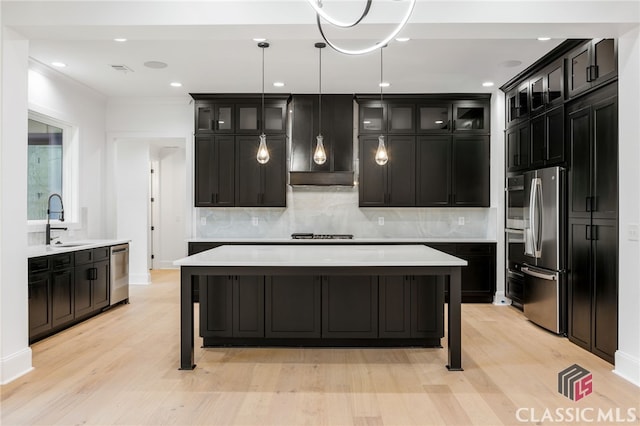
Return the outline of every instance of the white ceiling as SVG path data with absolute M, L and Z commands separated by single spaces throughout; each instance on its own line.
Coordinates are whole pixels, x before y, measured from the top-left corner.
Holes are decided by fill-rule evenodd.
M 267 37 L 272 46 L 265 51 L 265 91 L 272 93 L 313 93 L 318 91 L 318 51 L 313 44 L 321 40 L 312 10 L 305 0 L 253 0 L 179 2 L 167 1 L 104 1 L 21 1 L 2 1 L 2 22 L 30 40 L 30 56 L 45 66 L 56 60 L 68 65 L 59 71 L 107 96 L 181 96 L 197 92 L 261 92 L 261 52 L 252 38 L 259 36 Z M 402 34 L 412 38 L 408 43 L 392 42 L 384 51 L 384 79 L 392 84 L 385 92 L 406 93 L 467 92 L 488 93 L 495 89 L 481 87 L 483 81 L 493 81 L 499 86 L 569 37 L 617 36 L 639 20 L 635 14 L 638 2 L 520 1 L 504 2 L 419 0 L 409 23 Z M 347 56 L 327 48 L 322 51 L 323 93 L 377 93 L 380 76 L 380 52 L 359 56 Z M 376 0 L 366 22 L 347 32 L 328 29 L 329 35 L 350 46 L 361 46 L 380 39 L 393 25 L 406 6 L 406 1 Z M 348 20 L 365 1 L 325 1 L 327 10 Z M 591 3 L 590 14 L 576 14 L 576 22 L 568 22 L 567 15 L 583 3 Z M 147 61 L 160 61 L 169 64 L 165 69 L 151 69 L 142 65 Z M 127 65 L 133 72 L 115 71 L 110 65 Z M 541 42 L 534 39 L 540 35 L 551 35 L 553 40 Z M 613 13 L 612 2 L 627 9 Z M 112 41 L 116 37 L 126 37 L 129 41 L 122 43 Z M 274 81 L 285 82 L 284 88 L 272 87 Z M 178 88 L 168 86 L 173 80 L 184 85 Z M 510 61 L 519 61 L 519 66 L 504 66 Z

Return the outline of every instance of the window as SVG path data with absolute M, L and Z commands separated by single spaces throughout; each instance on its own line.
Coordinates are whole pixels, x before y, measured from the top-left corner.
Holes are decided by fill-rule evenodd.
M 75 187 L 72 173 L 75 168 L 74 163 L 74 149 L 77 132 L 74 127 L 36 112 L 29 111 L 28 128 L 27 205 L 27 215 L 30 222 L 47 220 L 47 204 L 50 194 L 59 193 L 64 201 L 65 219 L 70 220 L 76 219 L 75 208 Z M 59 201 L 55 199 L 56 204 L 51 206 L 53 211 L 60 211 Z M 51 220 L 57 219 L 58 215 L 52 215 Z

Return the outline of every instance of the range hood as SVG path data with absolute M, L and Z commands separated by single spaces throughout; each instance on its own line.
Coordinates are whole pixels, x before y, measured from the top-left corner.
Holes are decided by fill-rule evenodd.
M 293 95 L 290 103 L 291 143 L 291 151 L 289 179 L 289 185 L 338 186 L 354 186 L 353 157 L 353 95 L 322 95 L 322 131 L 327 158 L 326 163 L 319 165 L 313 162 L 313 155 L 318 128 L 319 99 L 317 94 Z

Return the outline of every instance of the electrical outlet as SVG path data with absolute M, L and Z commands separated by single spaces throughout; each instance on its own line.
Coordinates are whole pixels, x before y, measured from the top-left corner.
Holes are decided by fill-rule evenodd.
M 252 226 L 256 227 L 259 226 L 259 218 L 257 217 L 252 217 Z
M 380 226 L 384 226 L 384 217 L 378 217 L 378 225 Z
M 632 241 L 636 241 L 640 240 L 640 228 L 638 223 L 630 223 L 627 230 L 628 234 L 628 240 Z
M 201 217 L 200 219 L 200 223 L 203 227 L 204 226 L 207 224 L 207 220 L 206 215 L 205 217 Z
M 465 225 L 465 217 L 458 217 L 458 225 L 463 226 Z

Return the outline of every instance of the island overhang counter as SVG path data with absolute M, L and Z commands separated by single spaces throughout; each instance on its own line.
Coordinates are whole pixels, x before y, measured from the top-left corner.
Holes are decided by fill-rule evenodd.
M 445 284 L 449 286 L 449 299 L 447 329 L 448 370 L 461 371 L 461 268 L 467 265 L 466 261 L 423 245 L 375 245 L 357 246 L 335 245 L 308 246 L 292 245 L 234 245 L 222 246 L 181 259 L 173 263 L 181 269 L 180 299 L 181 319 L 180 352 L 180 370 L 190 370 L 194 368 L 194 306 L 193 302 L 194 278 L 229 280 L 229 301 L 231 301 L 231 288 L 235 289 L 233 304 L 239 311 L 236 296 L 239 281 L 251 277 L 261 277 L 261 284 L 270 288 L 274 277 L 287 281 L 294 277 L 299 281 L 309 276 L 317 294 L 322 293 L 322 335 L 343 337 L 349 333 L 331 331 L 331 316 L 340 317 L 349 306 L 338 292 L 351 285 L 351 281 L 373 285 L 371 311 L 375 313 L 373 332 L 377 335 L 378 307 L 378 280 L 381 284 L 379 294 L 384 295 L 386 289 L 398 288 L 384 285 L 400 278 L 399 288 L 405 289 L 406 296 L 390 295 L 390 300 L 407 304 L 411 296 L 412 313 L 408 310 L 403 314 L 409 321 L 417 317 L 415 299 L 423 298 L 423 294 L 430 294 L 430 304 L 437 300 L 437 307 L 443 317 L 444 301 L 443 295 Z M 259 303 L 252 299 L 254 305 L 262 303 L 262 309 L 257 316 L 265 317 L 264 300 L 274 303 L 274 297 L 270 291 L 263 290 Z M 200 312 L 211 308 L 201 302 Z M 380 308 L 380 319 L 388 309 Z M 321 313 L 317 312 L 316 323 L 320 322 Z M 355 292 L 345 293 L 347 299 Z M 429 293 L 419 289 L 429 287 Z

